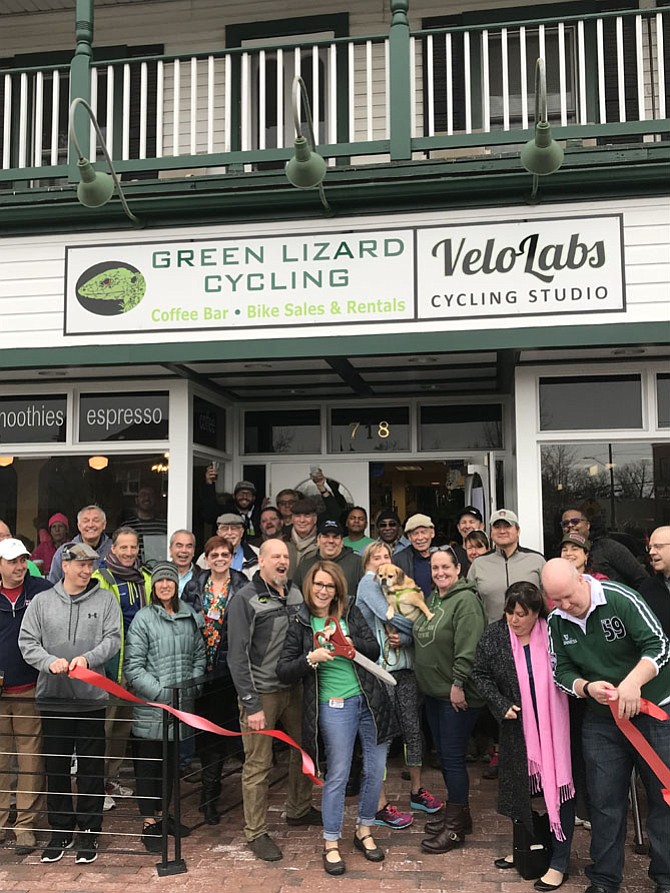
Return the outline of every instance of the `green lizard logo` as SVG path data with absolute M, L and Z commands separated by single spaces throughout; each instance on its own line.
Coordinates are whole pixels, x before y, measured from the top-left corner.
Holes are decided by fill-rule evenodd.
M 118 315 L 129 311 L 140 304 L 146 290 L 146 281 L 141 272 L 130 265 L 122 262 L 111 261 L 106 263 L 97 264 L 86 271 L 80 278 L 77 284 L 77 297 L 82 306 L 94 313 L 101 315 Z

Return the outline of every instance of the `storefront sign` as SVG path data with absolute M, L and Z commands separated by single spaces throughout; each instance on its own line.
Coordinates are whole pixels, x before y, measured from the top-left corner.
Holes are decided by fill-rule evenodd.
M 164 440 L 168 438 L 168 424 L 169 398 L 167 392 L 145 392 L 147 393 L 82 394 L 79 403 L 79 441 L 84 442 L 115 441 Z
M 62 442 L 66 441 L 67 400 L 65 395 L 43 397 L 18 397 L 0 400 L 0 444 Z
M 65 335 L 140 332 L 144 333 L 206 329 L 227 330 L 448 319 L 462 319 L 625 310 L 621 215 L 478 224 L 250 238 L 67 247 L 66 268 Z

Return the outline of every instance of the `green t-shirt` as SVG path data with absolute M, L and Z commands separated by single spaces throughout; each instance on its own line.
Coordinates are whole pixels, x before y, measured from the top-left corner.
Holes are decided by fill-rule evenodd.
M 319 703 L 326 703 L 332 699 L 345 699 L 353 697 L 362 693 L 352 662 L 348 658 L 336 656 L 333 661 L 318 663 L 318 681 Z M 326 618 L 311 616 L 311 625 L 314 633 L 324 629 L 326 622 Z M 340 619 L 340 626 L 344 635 L 348 635 L 348 629 L 345 621 Z

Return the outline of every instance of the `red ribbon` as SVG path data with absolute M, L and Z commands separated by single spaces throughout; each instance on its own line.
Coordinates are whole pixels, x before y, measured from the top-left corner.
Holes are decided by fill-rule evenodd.
M 667 805 L 670 806 L 670 768 L 664 763 L 639 730 L 628 718 L 618 716 L 618 701 L 610 701 L 609 705 L 613 718 L 620 730 L 627 738 L 661 781 L 663 797 Z M 640 712 L 662 721 L 670 720 L 670 716 L 662 709 L 643 697 L 640 701 Z
M 311 779 L 314 784 L 322 785 L 322 781 L 316 777 L 315 767 L 312 759 L 293 739 L 281 730 L 265 730 L 242 732 L 228 730 L 198 715 L 176 709 L 168 705 L 155 702 L 147 702 L 126 690 L 111 680 L 99 674 L 80 666 L 76 666 L 69 671 L 69 676 L 104 690 L 120 699 L 147 706 L 158 708 L 171 714 L 188 725 L 196 729 L 230 737 L 254 734 L 266 735 L 277 739 L 297 749 L 301 755 L 303 773 Z

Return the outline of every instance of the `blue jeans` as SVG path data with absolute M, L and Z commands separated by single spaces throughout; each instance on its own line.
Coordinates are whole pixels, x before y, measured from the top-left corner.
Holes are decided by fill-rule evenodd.
M 574 832 L 575 810 L 575 798 L 571 798 L 560 805 L 559 815 L 561 826 L 565 839 L 561 841 L 552 832 L 551 837 L 551 855 L 549 867 L 558 871 L 564 874 L 568 873 L 572 841 Z
M 469 801 L 469 779 L 465 757 L 468 742 L 480 711 L 480 707 L 470 708 L 463 711 L 455 710 L 449 700 L 425 695 L 425 708 L 428 721 L 440 761 L 444 781 L 447 789 L 448 799 L 451 803 L 467 805 Z
M 619 730 L 612 718 L 597 716 L 589 712 L 585 718 L 582 735 L 588 791 L 591 803 L 592 836 L 590 853 L 592 861 L 585 872 L 591 882 L 602 886 L 612 893 L 616 893 L 622 881 L 625 849 L 628 796 L 633 765 L 637 767 L 646 790 L 648 801 L 647 831 L 650 847 L 650 860 L 649 875 L 656 884 L 670 886 L 670 809 L 663 800 L 660 781 Z M 632 720 L 666 765 L 670 764 L 670 722 L 662 722 L 646 715 L 640 714 Z
M 363 769 L 359 798 L 357 824 L 369 826 L 374 825 L 380 792 L 384 776 L 388 746 L 386 742 L 377 745 L 377 730 L 374 720 L 363 695 L 358 695 L 344 700 L 342 708 L 331 707 L 327 702 L 319 705 L 319 729 L 325 744 L 327 768 L 322 794 L 323 836 L 325 840 L 337 841 L 341 836 L 345 804 L 345 792 L 350 770 L 356 736 L 360 739 L 363 758 Z

